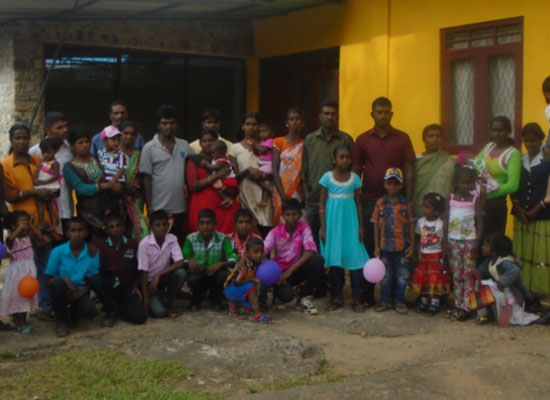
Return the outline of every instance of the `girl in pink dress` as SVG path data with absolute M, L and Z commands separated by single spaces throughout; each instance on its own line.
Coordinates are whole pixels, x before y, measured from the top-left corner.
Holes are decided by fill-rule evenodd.
M 7 216 L 7 223 L 10 228 L 11 232 L 6 241 L 6 246 L 10 259 L 10 263 L 6 272 L 1 296 L 0 297 L 0 316 L 10 315 L 16 327 L 16 334 L 26 336 L 32 334 L 32 329 L 26 320 L 26 316 L 27 312 L 34 312 L 37 308 L 37 294 L 31 298 L 25 298 L 20 295 L 18 291 L 18 283 L 24 276 L 29 275 L 36 278 L 36 269 L 34 261 L 34 253 L 31 238 L 38 243 L 43 241 L 43 237 L 38 230 L 31 225 L 29 215 L 24 211 L 14 211 Z

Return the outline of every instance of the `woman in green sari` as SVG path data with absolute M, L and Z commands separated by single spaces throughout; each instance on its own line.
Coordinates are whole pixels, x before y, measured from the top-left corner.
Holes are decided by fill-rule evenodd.
M 126 179 L 125 206 L 128 217 L 131 227 L 131 236 L 137 240 L 140 240 L 149 234 L 146 217 L 143 215 L 144 205 L 144 201 L 141 189 L 141 182 L 139 173 L 140 151 L 134 148 L 134 144 L 137 138 L 136 125 L 130 121 L 126 121 L 121 124 L 119 128 L 122 134 L 120 149 L 128 158 L 128 166 L 125 174 Z
M 437 193 L 446 198 L 452 190 L 452 178 L 457 161 L 442 149 L 444 134 L 443 128 L 439 125 L 435 124 L 430 124 L 423 129 L 423 139 L 426 151 L 416 159 L 414 170 L 415 176 L 414 180 L 415 184 L 413 199 L 413 210 L 416 217 L 422 217 L 422 205 L 424 196 L 428 193 L 433 192 Z

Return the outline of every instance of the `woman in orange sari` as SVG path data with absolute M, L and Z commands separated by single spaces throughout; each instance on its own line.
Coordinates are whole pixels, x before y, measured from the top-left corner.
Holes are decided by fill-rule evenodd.
M 292 108 L 287 111 L 287 115 L 285 124 L 289 131 L 286 136 L 276 138 L 273 143 L 273 178 L 276 189 L 273 193 L 273 200 L 274 222 L 275 226 L 282 222 L 281 215 L 281 210 L 282 202 L 289 198 L 295 198 L 301 201 L 303 200 L 303 194 L 301 184 L 302 154 L 304 139 L 302 138 L 303 120 L 303 112 L 297 108 Z

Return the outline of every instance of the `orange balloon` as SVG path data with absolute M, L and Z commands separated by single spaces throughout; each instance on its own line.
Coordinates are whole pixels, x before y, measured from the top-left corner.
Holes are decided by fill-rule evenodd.
M 21 296 L 27 298 L 31 298 L 38 293 L 40 286 L 38 280 L 30 275 L 27 275 L 20 279 L 18 286 L 18 291 Z

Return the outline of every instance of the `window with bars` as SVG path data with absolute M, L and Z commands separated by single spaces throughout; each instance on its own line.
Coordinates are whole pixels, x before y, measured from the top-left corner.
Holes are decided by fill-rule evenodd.
M 442 123 L 448 135 L 448 150 L 453 153 L 464 150 L 477 151 L 490 140 L 488 135 L 490 119 L 498 115 L 505 115 L 512 121 L 514 138 L 519 144 L 519 134 L 521 129 L 523 33 L 523 17 L 444 29 L 441 30 L 441 53 Z

